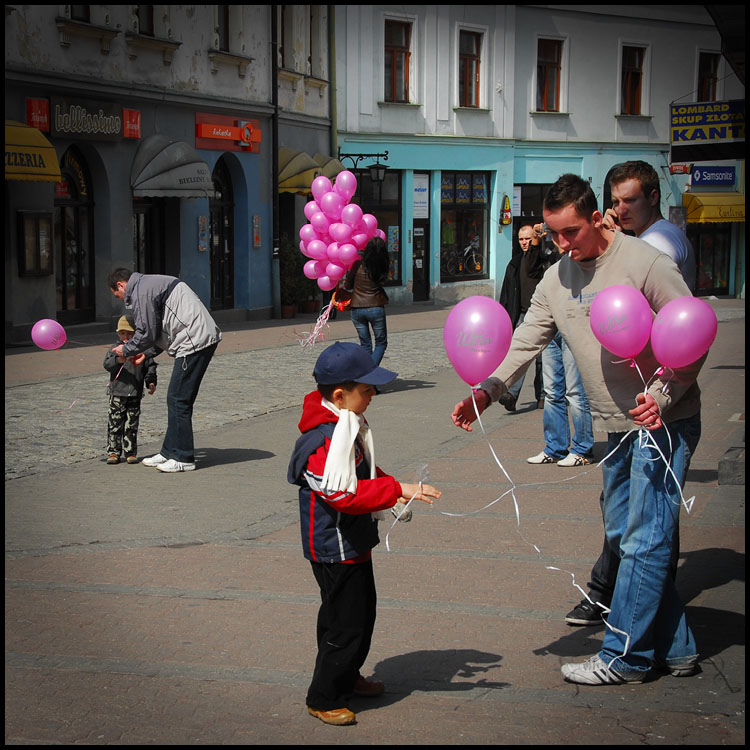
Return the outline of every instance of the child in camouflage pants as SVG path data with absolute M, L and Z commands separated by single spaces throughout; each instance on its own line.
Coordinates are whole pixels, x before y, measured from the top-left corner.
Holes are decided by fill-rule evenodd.
M 108 455 L 107 464 L 116 464 L 120 462 L 120 453 L 124 455 L 126 462 L 132 464 L 137 463 L 137 436 L 144 383 L 148 388 L 149 394 L 153 394 L 156 387 L 156 365 L 152 350 L 126 359 L 118 356 L 110 349 L 105 357 L 104 368 L 110 372 L 107 450 Z M 121 342 L 129 340 L 135 331 L 133 317 L 126 315 L 119 318 L 117 332 Z

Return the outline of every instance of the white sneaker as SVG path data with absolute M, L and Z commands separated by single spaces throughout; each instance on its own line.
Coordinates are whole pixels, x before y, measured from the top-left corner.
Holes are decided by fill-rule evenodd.
M 151 457 L 146 458 L 141 461 L 142 465 L 149 467 L 154 467 L 166 462 L 168 459 L 160 454 L 157 454 Z
M 580 466 L 587 465 L 591 463 L 587 458 L 575 454 L 569 453 L 566 457 L 558 461 L 557 464 L 558 466 L 567 467 L 575 467 Z
M 581 663 L 571 663 L 562 665 L 561 671 L 565 680 L 578 684 L 595 685 L 618 685 L 628 683 L 642 683 L 646 678 L 649 672 L 640 672 L 636 671 L 626 672 L 618 671 L 608 667 L 600 657 L 596 655 Z
M 527 462 L 531 464 L 544 464 L 555 463 L 556 459 L 547 455 L 543 450 L 538 455 L 527 458 Z
M 169 459 L 162 463 L 160 463 L 156 466 L 157 470 L 168 473 L 172 473 L 195 470 L 197 464 L 193 463 L 180 462 L 173 459 Z

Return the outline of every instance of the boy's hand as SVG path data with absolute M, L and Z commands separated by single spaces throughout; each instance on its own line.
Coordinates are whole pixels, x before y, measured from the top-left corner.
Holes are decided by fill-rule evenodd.
M 486 409 L 490 402 L 490 398 L 486 391 L 477 388 L 474 394 L 474 399 L 470 396 L 460 402 L 455 406 L 451 416 L 452 420 L 456 426 L 467 431 L 472 431 L 471 424 L 478 417 L 474 407 L 474 400 L 476 400 L 477 409 L 480 414 Z
M 122 353 L 123 345 L 121 344 L 112 348 L 111 352 L 112 351 L 120 357 L 122 357 Z M 120 360 L 124 362 L 124 359 Z
M 150 385 L 149 383 L 148 389 L 149 395 L 153 395 L 155 391 L 156 387 L 156 385 L 155 383 L 151 383 Z
M 443 493 L 432 486 L 425 484 L 420 485 L 416 484 L 409 484 L 401 483 L 402 493 L 401 499 L 404 503 L 408 503 L 413 498 L 430 504 L 434 504 L 434 499 L 439 499 Z
M 146 355 L 145 357 L 145 353 L 139 353 L 139 354 L 132 356 L 131 359 L 132 361 L 136 366 L 141 364 L 145 361 Z

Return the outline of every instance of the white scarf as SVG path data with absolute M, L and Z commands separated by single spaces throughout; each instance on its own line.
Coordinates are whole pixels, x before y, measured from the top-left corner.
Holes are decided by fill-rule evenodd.
M 373 437 L 370 429 L 363 415 L 355 413 L 347 409 L 339 409 L 327 399 L 321 398 L 321 404 L 339 417 L 334 430 L 329 448 L 321 484 L 322 491 L 329 495 L 339 492 L 355 493 L 357 486 L 355 455 L 355 443 L 357 436 L 361 438 L 365 457 L 370 468 L 370 478 L 376 478 Z

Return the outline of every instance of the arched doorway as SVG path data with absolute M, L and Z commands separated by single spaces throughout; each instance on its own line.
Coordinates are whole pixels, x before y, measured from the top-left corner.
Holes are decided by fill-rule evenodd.
M 62 325 L 92 322 L 95 318 L 93 281 L 94 283 L 93 209 L 94 203 L 89 172 L 81 154 L 72 146 L 64 153 L 61 163 L 62 180 L 56 184 L 54 219 L 56 294 L 57 318 Z
M 231 177 L 223 157 L 218 162 L 212 174 L 216 197 L 210 199 L 209 205 L 211 221 L 210 228 L 211 297 L 211 309 L 232 309 L 234 305 L 234 202 Z

